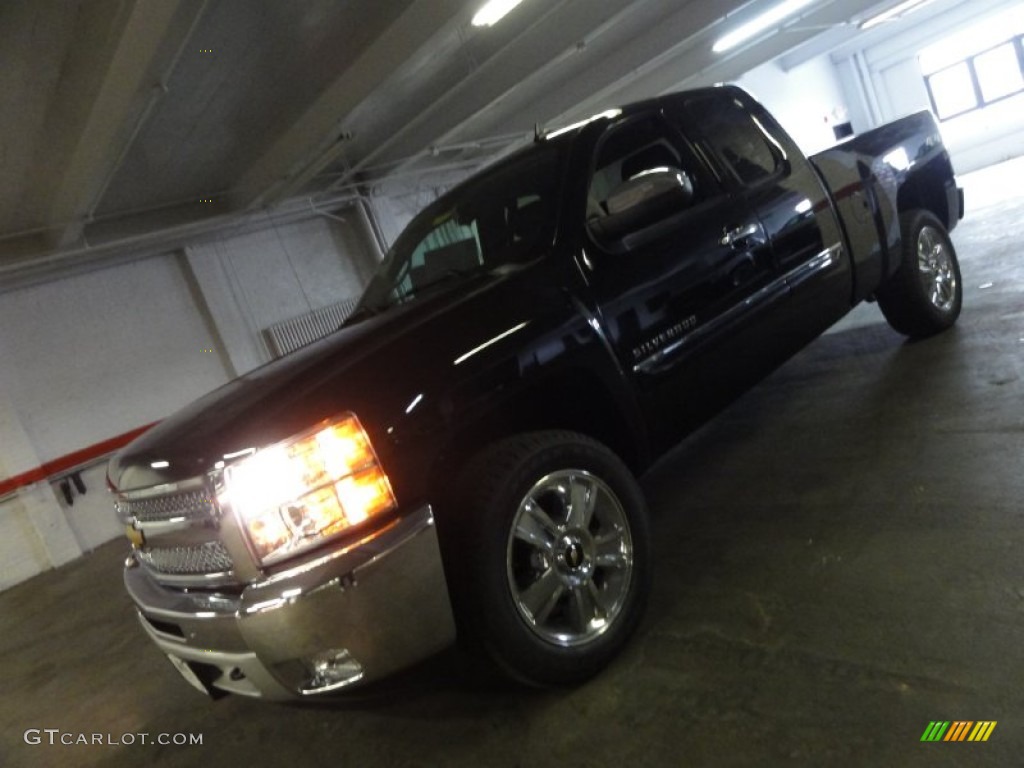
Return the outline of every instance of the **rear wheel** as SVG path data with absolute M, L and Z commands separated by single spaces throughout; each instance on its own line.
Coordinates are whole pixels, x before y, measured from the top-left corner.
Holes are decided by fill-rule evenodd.
M 541 685 L 575 684 L 601 670 L 625 643 L 641 619 L 650 583 L 650 544 L 646 509 L 642 493 L 628 468 L 606 447 L 584 436 L 566 432 L 543 432 L 519 435 L 489 447 L 468 465 L 460 483 L 464 489 L 460 513 L 463 531 L 456 556 L 464 559 L 456 589 L 461 623 L 503 672 L 521 681 Z
M 914 338 L 926 337 L 947 329 L 955 323 L 960 313 L 962 304 L 962 281 L 956 252 L 944 226 L 931 212 L 920 210 L 900 214 L 900 224 L 903 243 L 902 262 L 896 273 L 879 290 L 877 296 L 879 305 L 887 321 L 897 331 Z

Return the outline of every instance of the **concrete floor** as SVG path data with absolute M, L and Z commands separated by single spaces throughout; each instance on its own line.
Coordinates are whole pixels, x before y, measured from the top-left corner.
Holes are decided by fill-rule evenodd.
M 233 698 L 211 703 L 189 688 L 141 633 L 120 584 L 120 541 L 1 594 L 0 765 L 51 766 L 328 764 L 346 766 L 500 766 L 1019 765 L 1024 741 L 1024 564 L 1020 556 L 1024 542 L 1024 264 L 1019 243 L 1024 211 L 1022 161 L 966 179 L 970 213 L 954 236 L 963 264 L 965 311 L 955 331 L 911 345 L 886 327 L 873 305 L 859 310 L 679 448 L 646 478 L 657 543 L 656 585 L 647 619 L 626 652 L 598 679 L 569 693 L 513 690 L 478 679 L 445 654 L 369 696 L 328 706 L 279 706 Z M 26 746 L 22 734 L 31 727 L 75 734 L 200 733 L 203 746 Z M 988 743 L 922 744 L 919 739 L 931 720 L 994 720 L 998 723 Z

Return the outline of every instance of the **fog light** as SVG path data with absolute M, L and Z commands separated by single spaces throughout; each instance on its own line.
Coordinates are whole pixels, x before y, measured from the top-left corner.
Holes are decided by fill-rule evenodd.
M 363 677 L 363 667 L 351 655 L 346 649 L 330 649 L 307 659 L 306 665 L 312 672 L 312 677 L 300 690 L 305 695 L 323 693 L 355 683 Z

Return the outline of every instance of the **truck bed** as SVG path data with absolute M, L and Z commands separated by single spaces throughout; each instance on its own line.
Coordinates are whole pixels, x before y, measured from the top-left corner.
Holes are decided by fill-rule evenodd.
M 953 181 L 953 170 L 936 121 L 931 112 L 921 111 L 847 140 L 810 157 L 833 201 L 840 218 L 855 267 L 854 303 L 869 297 L 897 265 L 900 245 L 899 211 L 919 207 L 935 210 L 950 231 L 963 215 L 963 200 Z M 853 222 L 870 225 L 854 227 Z

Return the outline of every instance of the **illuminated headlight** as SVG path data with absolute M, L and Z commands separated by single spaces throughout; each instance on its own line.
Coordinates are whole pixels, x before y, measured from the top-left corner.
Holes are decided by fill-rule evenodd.
M 368 437 L 353 414 L 348 414 L 340 418 L 321 423 L 311 430 L 281 443 L 265 448 L 225 470 L 228 500 L 238 516 L 256 556 L 263 565 L 271 564 L 312 548 L 396 507 L 396 502 L 387 477 L 380 467 Z

